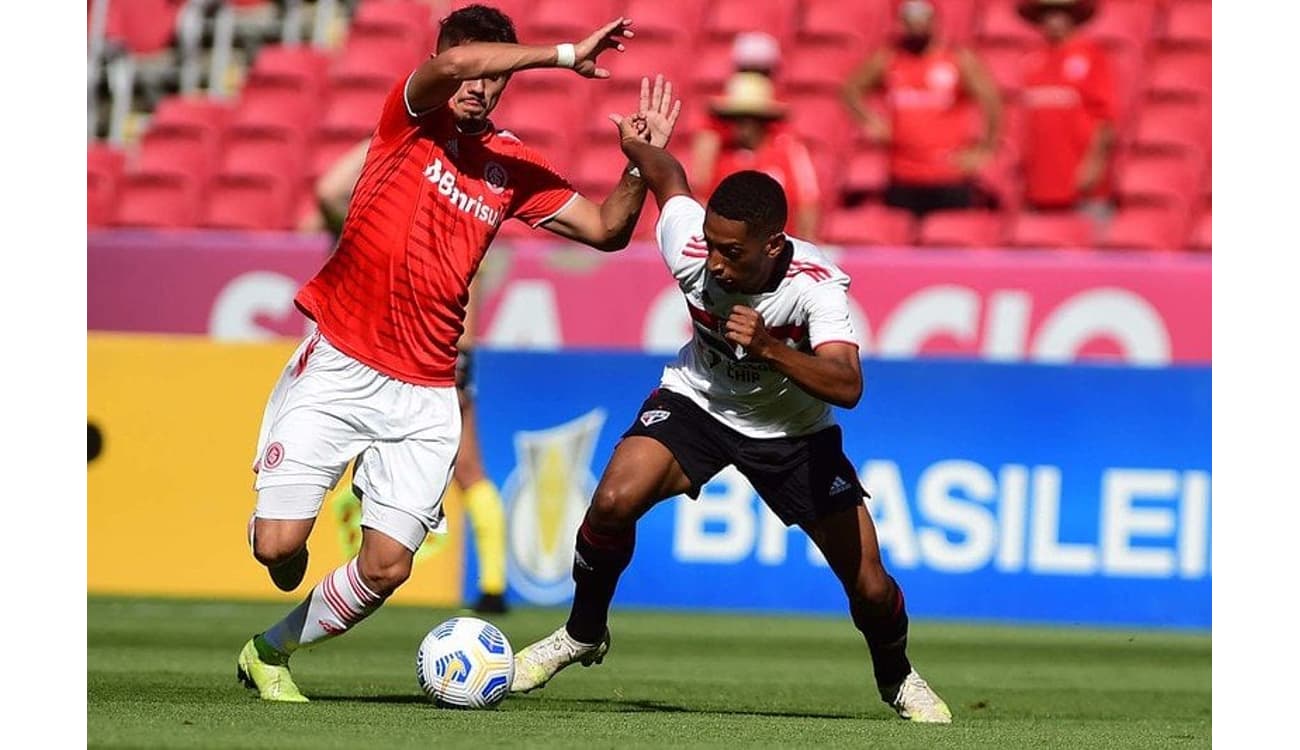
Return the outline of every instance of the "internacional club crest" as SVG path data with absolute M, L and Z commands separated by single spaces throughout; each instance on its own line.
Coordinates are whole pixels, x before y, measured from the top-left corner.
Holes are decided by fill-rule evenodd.
M 517 465 L 505 483 L 505 494 L 509 507 L 508 525 L 510 562 L 508 573 L 511 585 L 530 602 L 546 605 L 561 603 L 571 597 L 573 588 L 571 575 L 574 553 L 574 540 L 597 482 L 589 464 L 606 415 L 603 409 L 596 409 L 571 421 L 545 430 L 516 432 L 515 437 Z
M 501 194 L 506 187 L 508 180 L 508 175 L 506 169 L 500 164 L 494 161 L 487 161 L 484 167 L 484 178 L 489 190 L 495 194 Z

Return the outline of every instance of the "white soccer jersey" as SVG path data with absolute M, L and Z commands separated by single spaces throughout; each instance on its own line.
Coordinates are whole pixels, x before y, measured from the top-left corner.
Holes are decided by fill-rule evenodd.
M 734 305 L 744 305 L 759 311 L 771 336 L 802 352 L 810 353 L 825 342 L 856 343 L 846 295 L 851 279 L 811 243 L 789 237 L 794 252 L 786 276 L 772 292 L 757 294 L 729 293 L 718 286 L 706 269 L 707 250 L 703 238 L 704 207 L 688 196 L 675 196 L 664 205 L 657 227 L 657 239 L 662 256 L 684 294 L 694 325 L 693 339 L 680 349 L 677 360 L 665 368 L 660 386 L 688 398 L 723 423 L 745 435 L 759 439 L 809 434 L 835 424 L 830 405 L 811 395 L 767 363 L 748 358 L 742 348 L 725 340 L 725 324 Z

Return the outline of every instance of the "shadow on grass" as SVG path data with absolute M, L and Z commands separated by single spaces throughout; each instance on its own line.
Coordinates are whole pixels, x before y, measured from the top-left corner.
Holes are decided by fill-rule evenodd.
M 842 720 L 872 720 L 880 717 L 853 713 L 764 710 L 743 710 L 700 706 L 694 707 L 653 700 L 587 698 L 555 698 L 539 696 L 517 696 L 510 697 L 513 707 L 531 711 L 553 709 L 564 711 L 579 711 L 621 713 L 675 713 L 709 715 L 748 716 Z M 378 704 L 427 704 L 428 700 L 424 696 L 416 694 L 392 694 L 388 695 L 312 695 L 311 700 L 315 702 L 348 702 Z

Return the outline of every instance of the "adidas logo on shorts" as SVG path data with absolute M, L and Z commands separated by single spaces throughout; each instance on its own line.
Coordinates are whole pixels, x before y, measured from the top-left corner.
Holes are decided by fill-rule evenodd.
M 829 494 L 833 496 L 849 490 L 851 489 L 851 484 L 841 477 L 837 475 L 832 483 Z

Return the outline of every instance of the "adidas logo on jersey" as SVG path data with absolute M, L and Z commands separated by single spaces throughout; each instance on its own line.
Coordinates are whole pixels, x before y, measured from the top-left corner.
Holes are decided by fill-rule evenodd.
M 453 170 L 444 166 L 440 159 L 436 159 L 424 171 L 425 178 L 437 188 L 438 193 L 447 198 L 458 209 L 494 227 L 499 225 L 502 218 L 501 211 L 484 204 L 482 195 L 471 197 L 462 189 Z
M 833 496 L 849 490 L 851 489 L 852 485 L 842 477 L 836 476 L 831 485 L 829 494 Z

